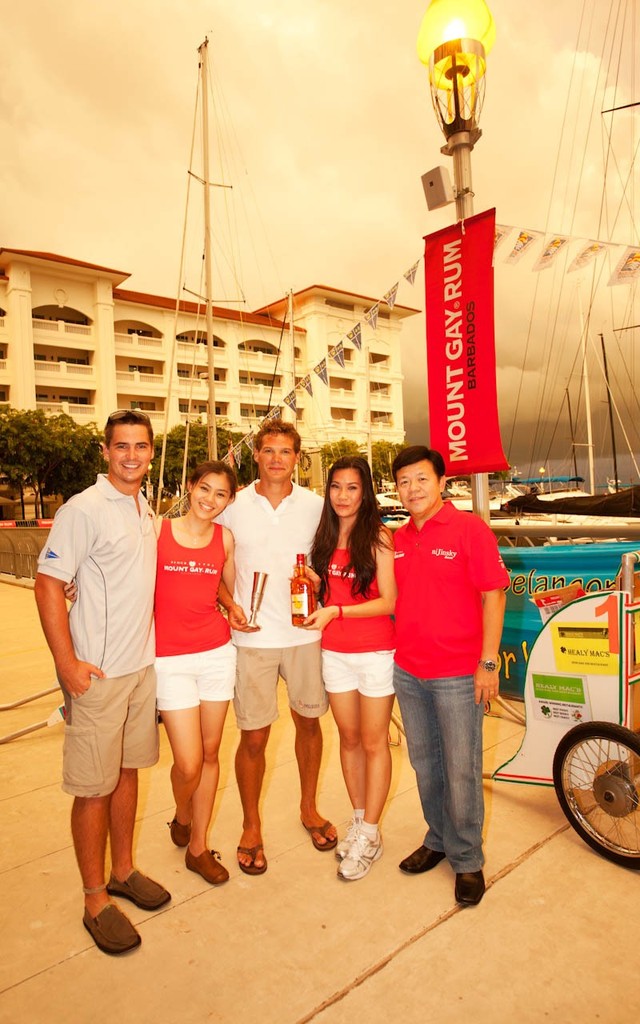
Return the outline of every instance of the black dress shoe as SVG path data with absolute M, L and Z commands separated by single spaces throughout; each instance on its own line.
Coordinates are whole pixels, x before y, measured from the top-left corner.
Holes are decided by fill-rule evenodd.
M 445 858 L 445 853 L 441 851 L 434 851 L 422 845 L 410 855 L 399 863 L 399 869 L 406 873 L 415 874 L 426 872 L 433 868 Z
M 474 872 L 456 873 L 455 894 L 455 898 L 458 903 L 464 906 L 476 906 L 481 900 L 485 891 L 485 883 L 482 870 Z

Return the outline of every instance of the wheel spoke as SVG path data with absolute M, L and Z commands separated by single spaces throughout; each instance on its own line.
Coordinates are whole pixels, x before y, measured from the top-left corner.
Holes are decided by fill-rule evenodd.
M 640 851 L 640 814 L 637 791 L 640 760 L 637 753 L 621 742 L 602 736 L 579 741 L 567 753 L 561 772 L 563 789 L 571 810 L 586 832 L 605 848 L 623 855 L 637 856 Z M 613 794 L 610 798 L 614 806 L 616 799 L 621 807 L 614 812 L 600 801 L 594 787 L 598 780 L 604 780 L 607 790 L 611 784 Z

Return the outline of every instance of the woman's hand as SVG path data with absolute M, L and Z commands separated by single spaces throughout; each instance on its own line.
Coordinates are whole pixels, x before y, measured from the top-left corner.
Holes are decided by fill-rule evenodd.
M 78 587 L 75 578 L 68 583 L 64 585 L 64 595 L 67 600 L 73 604 L 76 602 L 78 595 Z
M 309 629 L 322 630 L 332 621 L 339 616 L 339 607 L 334 605 L 326 607 L 320 607 L 304 620 L 301 628 Z

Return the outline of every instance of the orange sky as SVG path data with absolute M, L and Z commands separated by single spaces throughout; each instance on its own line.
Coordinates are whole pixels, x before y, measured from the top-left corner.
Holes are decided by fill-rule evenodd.
M 208 35 L 212 76 L 212 178 L 234 186 L 214 196 L 214 229 L 221 241 L 220 272 L 213 299 L 244 295 L 249 310 L 318 281 L 379 298 L 421 254 L 423 235 L 452 221 L 453 207 L 428 213 L 419 175 L 438 164 L 449 164 L 431 106 L 426 71 L 416 59 L 415 40 L 426 2 L 345 4 L 343 0 L 240 0 L 235 5 L 219 0 L 112 0 L 108 5 L 77 0 L 32 0 L 3 10 L 4 47 L 0 78 L 3 114 L 3 246 L 50 251 L 131 271 L 130 288 L 176 294 L 197 80 L 197 48 Z M 476 212 L 495 205 L 499 223 L 630 243 L 639 241 L 626 208 L 625 175 L 638 135 L 638 113 L 617 115 L 608 172 L 618 173 L 603 207 L 603 143 L 611 122 L 601 115 L 606 93 L 619 103 L 640 99 L 628 68 L 640 63 L 621 39 L 640 39 L 640 24 L 630 25 L 631 0 L 538 0 L 534 3 L 492 0 L 498 36 L 489 60 L 482 137 L 472 156 Z M 554 428 L 566 386 L 576 389 L 577 301 L 575 284 L 554 271 L 532 274 L 532 259 L 517 268 L 505 267 L 501 250 L 496 255 L 496 321 L 499 393 L 505 450 L 521 468 L 567 446 L 568 427 Z M 405 410 L 410 441 L 428 434 L 422 316 L 404 328 Z M 593 313 L 593 334 L 639 320 L 628 309 L 628 297 L 602 288 Z M 198 291 L 201 246 L 198 226 L 189 224 L 186 286 Z M 632 335 L 611 334 L 611 358 L 622 381 L 633 362 L 629 350 Z M 398 302 L 423 307 L 421 276 L 414 287 L 401 283 Z M 596 443 L 607 448 L 603 424 Z M 631 379 L 626 403 L 638 389 Z M 538 409 L 545 425 L 535 430 Z M 640 420 L 631 403 L 630 419 Z

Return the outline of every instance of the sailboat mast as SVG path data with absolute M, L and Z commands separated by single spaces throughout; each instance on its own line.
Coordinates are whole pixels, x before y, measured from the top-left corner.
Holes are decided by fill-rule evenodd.
M 290 352 L 290 380 L 286 381 L 285 393 L 288 394 L 292 391 L 295 391 L 295 344 L 294 321 L 293 298 L 293 289 L 290 289 L 288 296 L 288 314 L 289 330 Z M 294 469 L 294 482 L 299 484 L 299 463 L 297 463 Z M 294 408 L 291 410 L 294 426 L 297 426 L 297 415 Z
M 575 435 L 574 430 L 570 397 L 568 388 L 566 388 L 565 393 L 567 401 L 568 413 L 571 439 L 572 451 L 572 457 L 574 469 L 574 475 L 577 479 L 578 475 L 576 448 Z
M 581 337 L 583 366 L 582 370 L 585 400 L 585 406 L 587 429 L 587 439 L 589 474 L 589 484 L 591 493 L 595 495 L 595 477 L 593 447 L 591 410 L 589 380 L 587 366 L 587 354 L 586 350 L 587 332 L 584 321 L 580 286 L 578 283 L 578 291 Z
M 372 452 L 372 424 L 371 399 L 370 353 L 369 345 L 364 345 L 365 374 L 366 401 L 367 417 L 367 461 L 373 473 Z
M 619 491 L 617 459 L 617 453 L 615 433 L 613 413 L 607 360 L 605 344 L 603 334 L 600 333 L 601 346 L 603 361 L 603 365 L 606 388 L 612 448 L 613 468 L 614 473 L 615 491 Z
M 289 394 L 292 390 L 295 391 L 295 343 L 294 322 L 293 299 L 293 289 L 290 289 L 288 296 L 288 310 L 290 358 L 289 361 L 289 368 L 284 371 L 286 375 L 284 393 Z M 294 410 L 291 410 L 294 424 L 296 423 L 296 414 Z
M 207 433 L 209 459 L 217 459 L 217 438 L 215 392 L 215 376 L 213 335 L 212 288 L 211 240 L 210 191 L 208 113 L 208 37 L 198 50 L 201 60 L 203 160 L 204 212 L 204 236 L 205 288 L 208 380 L 208 400 Z

